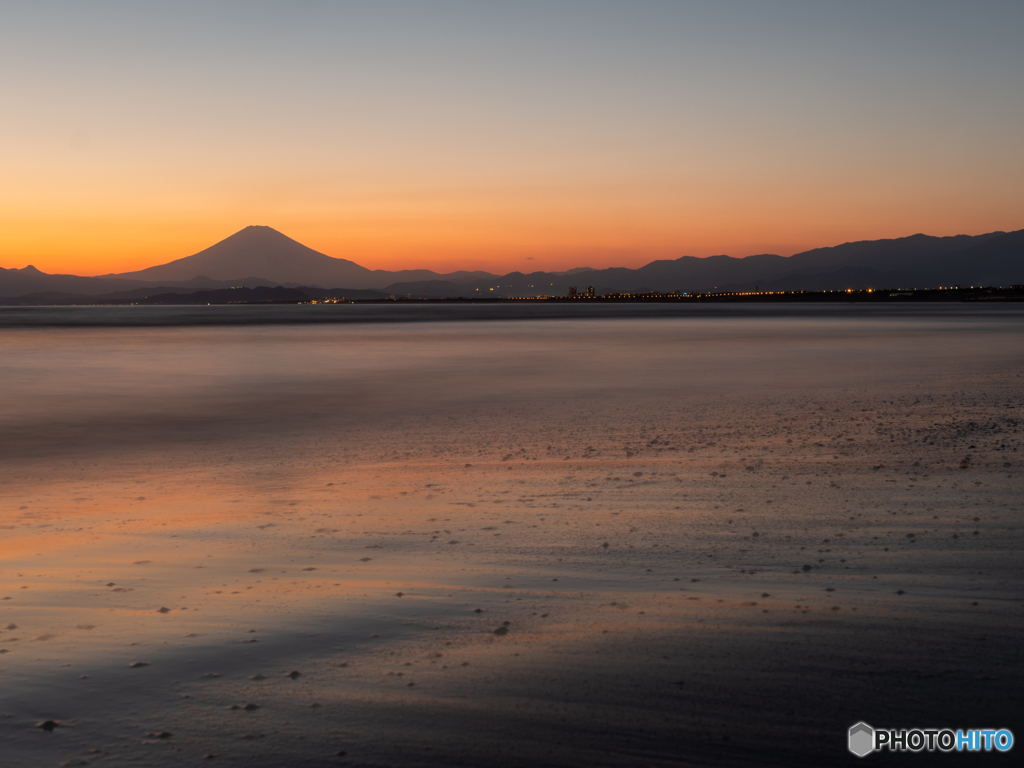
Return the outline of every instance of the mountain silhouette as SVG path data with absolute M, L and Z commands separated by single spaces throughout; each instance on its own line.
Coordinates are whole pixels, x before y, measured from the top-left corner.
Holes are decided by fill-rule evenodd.
M 572 274 L 517 272 L 462 284 L 459 296 L 521 296 L 538 294 L 565 295 L 570 287 L 594 286 L 597 295 L 612 292 L 718 292 L 764 290 L 835 290 L 877 288 L 919 288 L 958 285 L 1006 286 L 1024 284 L 1024 230 L 1009 233 L 997 232 L 974 236 L 931 237 L 921 234 L 895 239 L 854 242 L 805 252 L 788 257 L 766 254 L 738 258 L 721 255 L 702 258 L 686 256 L 673 260 L 657 260 L 637 269 L 615 268 L 578 271 Z M 422 282 L 387 286 L 385 290 L 429 297 L 451 288 Z
M 153 282 L 186 281 L 201 275 L 214 280 L 235 280 L 247 275 L 257 276 L 271 283 L 354 287 L 379 287 L 380 281 L 374 276 L 374 272 L 351 261 L 331 257 L 314 250 L 270 227 L 253 225 L 247 227 L 198 253 L 157 266 L 133 272 L 105 276 Z
M 919 234 L 904 238 L 855 242 L 803 252 L 789 257 L 767 254 L 736 258 L 723 255 L 657 260 L 639 268 L 577 269 L 566 272 L 512 273 L 500 276 L 484 272 L 437 273 L 429 270 L 372 271 L 354 262 L 321 254 L 268 226 L 249 226 L 199 253 L 140 271 L 97 277 L 49 275 L 34 268 L 0 269 L 0 298 L 51 292 L 88 297 L 158 287 L 165 289 L 217 290 L 236 286 L 338 289 L 339 296 L 355 290 L 373 289 L 395 294 L 430 298 L 565 295 L 573 285 L 581 291 L 592 285 L 598 295 L 611 292 L 672 292 L 824 290 L 875 288 L 919 288 L 958 285 L 1008 286 L 1024 284 L 1024 230 L 969 236 L 935 237 Z

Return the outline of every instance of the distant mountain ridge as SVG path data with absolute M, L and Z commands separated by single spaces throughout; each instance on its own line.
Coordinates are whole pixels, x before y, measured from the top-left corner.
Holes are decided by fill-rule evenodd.
M 463 283 L 460 296 L 518 296 L 544 294 L 564 295 L 571 286 L 582 290 L 591 285 L 599 295 L 610 292 L 679 292 L 808 290 L 812 291 L 899 287 L 916 288 L 956 285 L 1015 285 L 1024 283 L 1024 230 L 1009 233 L 997 232 L 976 236 L 935 237 L 919 235 L 898 239 L 856 242 L 809 251 L 789 257 L 768 254 L 737 258 L 727 256 L 693 257 L 655 261 L 637 269 L 619 268 L 584 270 L 569 274 L 537 272 L 527 274 L 516 272 L 500 277 Z M 387 287 L 395 293 L 438 297 L 439 293 L 436 283 L 404 283 Z
M 572 285 L 582 290 L 591 285 L 599 295 L 610 292 L 689 292 L 767 290 L 830 290 L 958 285 L 1011 285 L 1024 283 L 1024 230 L 969 236 L 935 237 L 919 234 L 904 238 L 855 242 L 811 250 L 788 257 L 766 254 L 737 258 L 727 256 L 693 257 L 654 261 L 640 268 L 576 269 L 565 272 L 512 273 L 500 276 L 484 272 L 460 272 L 441 274 L 429 270 L 373 271 L 354 262 L 322 254 L 267 226 L 250 226 L 198 253 L 139 271 L 95 277 L 45 274 L 31 266 L 20 269 L 0 269 L 0 297 L 16 297 L 39 292 L 91 296 L 128 292 L 141 297 L 157 286 L 163 289 L 219 290 L 235 286 L 367 290 L 429 298 L 564 295 Z

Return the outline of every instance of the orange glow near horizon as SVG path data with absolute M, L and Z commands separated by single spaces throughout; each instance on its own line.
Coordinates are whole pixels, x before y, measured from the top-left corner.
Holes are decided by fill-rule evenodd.
M 428 269 L 441 273 L 475 269 L 495 273 L 567 270 L 578 267 L 639 267 L 657 259 L 723 254 L 740 257 L 767 252 L 787 256 L 801 251 L 853 241 L 903 237 L 920 232 L 937 236 L 1009 231 L 1024 225 L 1016 216 L 980 211 L 975 217 L 955 219 L 932 211 L 903 220 L 880 209 L 872 219 L 846 221 L 821 209 L 808 219 L 784 219 L 784 212 L 764 208 L 743 213 L 719 210 L 722 206 L 652 205 L 616 205 L 617 201 L 591 201 L 591 206 L 564 204 L 547 212 L 531 202 L 506 207 L 478 205 L 440 210 L 437 206 L 356 211 L 317 218 L 292 211 L 255 215 L 242 212 L 226 212 L 215 221 L 205 217 L 160 217 L 147 211 L 130 218 L 69 216 L 59 220 L 21 218 L 20 226 L 0 220 L 0 267 L 20 268 L 30 264 L 44 272 L 85 275 L 119 274 L 161 264 L 199 252 L 250 224 L 265 224 L 326 255 L 347 259 L 373 270 Z
M 731 156 L 726 146 L 699 160 L 661 150 L 641 150 L 610 159 L 593 150 L 525 156 L 523 148 L 498 161 L 447 144 L 444 158 L 418 162 L 413 152 L 343 173 L 348 157 L 314 173 L 317 157 L 285 153 L 255 171 L 247 166 L 248 155 L 218 157 L 218 146 L 202 147 L 198 158 L 179 168 L 159 157 L 121 156 L 114 145 L 65 150 L 39 165 L 28 158 L 10 164 L 0 185 L 0 267 L 19 268 L 31 264 L 44 272 L 95 275 L 133 271 L 192 255 L 252 224 L 268 225 L 315 250 L 374 269 L 482 270 L 494 273 L 564 270 L 579 267 L 639 267 L 655 259 L 769 253 L 784 255 L 852 241 L 902 237 L 918 233 L 942 236 L 1024 228 L 1024 186 L 1010 168 L 958 167 L 957 172 L 929 167 L 929 158 L 909 156 L 898 161 L 885 157 L 823 159 L 792 147 L 775 158 L 764 157 L 757 146 Z M 377 160 L 388 155 L 390 146 L 375 146 Z

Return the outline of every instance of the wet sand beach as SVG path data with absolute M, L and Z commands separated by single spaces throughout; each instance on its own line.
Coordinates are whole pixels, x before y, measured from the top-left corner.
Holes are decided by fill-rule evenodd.
M 858 762 L 846 749 L 846 729 L 860 719 L 879 727 L 1007 727 L 1021 734 L 1024 481 L 1024 313 L 1016 308 L 954 307 L 703 314 L 304 324 L 0 324 L 0 748 L 6 765 L 470 766 L 815 765 Z

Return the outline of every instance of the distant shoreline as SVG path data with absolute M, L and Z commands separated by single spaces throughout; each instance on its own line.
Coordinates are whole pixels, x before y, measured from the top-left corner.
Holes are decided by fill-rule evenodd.
M 482 302 L 609 303 L 694 303 L 711 302 L 734 303 L 842 302 L 941 301 L 952 302 L 975 301 L 1024 301 L 1024 286 L 1001 287 L 909 289 L 760 292 L 696 293 L 665 294 L 661 293 L 618 293 L 595 296 L 512 297 L 492 299 L 417 299 L 409 297 L 398 297 L 391 299 L 362 300 L 354 303 L 387 303 L 397 301 L 419 301 L 439 303 Z
M 593 295 L 475 298 L 454 297 L 446 298 L 419 297 L 411 295 L 369 298 L 349 298 L 345 289 L 228 289 L 187 293 L 167 293 L 136 299 L 72 296 L 34 295 L 0 299 L 0 306 L 163 306 L 349 304 L 386 305 L 393 304 L 609 304 L 654 303 L 689 304 L 708 303 L 850 303 L 967 302 L 1024 302 L 1024 284 L 1005 287 L 949 287 L 917 289 L 899 288 L 852 290 L 695 293 L 609 293 L 599 296 Z M 241 291 L 252 291 L 243 298 L 238 298 Z

